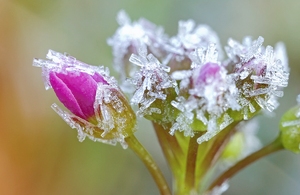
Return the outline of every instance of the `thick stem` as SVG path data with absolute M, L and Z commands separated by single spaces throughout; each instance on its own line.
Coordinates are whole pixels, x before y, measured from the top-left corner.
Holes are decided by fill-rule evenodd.
M 272 143 L 253 153 L 240 161 L 226 171 L 221 175 L 212 183 L 208 189 L 208 191 L 210 191 L 215 187 L 220 186 L 227 180 L 233 176 L 238 172 L 247 166 L 259 159 L 270 154 L 280 150 L 284 148 L 281 142 L 281 138 L 279 137 L 272 142 Z
M 132 135 L 126 138 L 125 139 L 125 140 L 130 148 L 132 149 L 143 162 L 144 163 L 151 174 L 157 185 L 159 189 L 161 195 L 171 195 L 171 192 L 169 187 L 161 171 L 151 156 L 146 150 L 143 146 L 137 139 L 134 135 Z

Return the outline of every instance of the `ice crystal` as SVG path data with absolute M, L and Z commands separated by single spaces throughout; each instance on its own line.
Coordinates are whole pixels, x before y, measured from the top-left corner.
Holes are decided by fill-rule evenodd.
M 236 63 L 235 67 L 235 71 L 237 74 L 236 82 L 243 87 L 239 87 L 240 96 L 239 101 L 244 103 L 243 105 L 244 113 L 249 111 L 252 113 L 256 111 L 251 102 L 252 96 L 255 101 L 261 108 L 271 112 L 278 106 L 277 97 L 282 97 L 283 93 L 280 89 L 287 86 L 288 82 L 288 72 L 287 59 L 285 55 L 284 45 L 282 44 L 277 45 L 275 52 L 271 46 L 267 46 L 266 48 L 262 47 L 263 39 L 261 36 L 256 40 L 252 41 L 251 37 L 246 37 L 242 44 L 230 39 L 226 48 L 227 54 L 232 61 Z M 245 115 L 244 119 L 249 118 Z M 249 101 L 245 101 L 246 98 Z
M 219 41 L 219 39 L 217 35 L 209 26 L 205 25 L 200 25 L 196 26 L 195 22 L 192 20 L 188 20 L 186 21 L 179 21 L 178 33 L 177 35 L 170 38 L 170 47 L 167 48 L 167 51 L 174 54 L 181 55 L 186 55 L 188 56 L 191 51 L 193 51 L 198 48 L 206 48 L 207 46 L 211 44 L 215 44 L 219 51 L 221 51 L 221 47 Z
M 199 120 L 205 125 L 207 125 L 207 132 L 198 139 L 199 144 L 200 143 L 208 140 L 234 121 L 228 114 L 223 115 L 224 119 L 219 126 L 216 121 L 229 109 L 235 110 L 239 110 L 240 106 L 236 100 L 237 99 L 238 91 L 235 85 L 232 75 L 227 74 L 227 70 L 217 61 L 218 57 L 218 53 L 216 50 L 215 44 L 210 44 L 206 49 L 200 48 L 191 53 L 190 55 L 193 60 L 192 64 L 192 69 L 188 71 L 187 70 L 177 71 L 172 73 L 172 78 L 180 80 L 180 90 L 184 92 L 186 87 L 188 94 L 180 93 L 184 96 L 188 96 L 188 98 L 181 98 L 179 102 L 173 101 L 172 105 L 182 112 L 176 120 L 171 129 L 172 134 L 175 130 L 184 131 L 181 129 L 186 129 L 185 135 L 193 136 L 193 134 L 190 126 L 196 118 Z M 188 124 L 184 123 L 188 122 Z
M 113 139 L 104 139 L 94 136 L 95 130 L 95 125 L 74 115 L 64 111 L 61 109 L 55 104 L 51 106 L 56 113 L 73 129 L 76 129 L 78 134 L 77 137 L 80 142 L 84 141 L 87 136 L 90 140 L 97 142 L 105 143 L 106 144 L 115 145 L 119 142 L 125 150 L 128 146 L 124 139 L 126 137 L 124 136 L 120 136 Z
M 172 88 L 177 92 L 177 83 L 170 77 L 168 73 L 171 69 L 167 66 L 163 65 L 151 54 L 147 55 L 147 51 L 145 47 L 140 47 L 139 55 L 133 54 L 132 55 L 129 60 L 135 65 L 140 66 L 140 71 L 139 69 L 129 81 L 134 85 L 136 89 L 131 99 L 131 104 L 139 105 L 139 111 L 136 113 L 141 116 L 150 115 L 154 112 L 158 113 L 162 113 L 162 108 L 154 107 L 150 107 L 154 101 L 158 100 L 158 99 L 163 101 L 167 99 L 166 89 Z
M 162 54 L 161 48 L 164 43 L 166 39 L 166 35 L 164 33 L 162 28 L 158 27 L 154 24 L 147 20 L 142 18 L 135 22 L 131 22 L 130 18 L 128 16 L 124 11 L 120 11 L 117 17 L 117 20 L 120 26 L 116 32 L 112 37 L 107 40 L 108 44 L 112 47 L 114 59 L 114 67 L 119 74 L 120 78 L 121 87 L 124 91 L 129 92 L 133 92 L 131 86 L 127 83 L 125 79 L 132 76 L 138 68 L 130 64 L 128 60 L 131 54 L 138 52 L 139 48 L 143 47 L 147 47 L 155 56 L 161 56 Z

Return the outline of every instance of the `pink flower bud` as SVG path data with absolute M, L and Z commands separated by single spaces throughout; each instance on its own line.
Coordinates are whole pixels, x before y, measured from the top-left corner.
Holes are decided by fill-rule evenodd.
M 72 114 L 63 111 L 55 105 L 52 106 L 57 113 L 73 128 L 77 128 L 80 141 L 87 136 L 93 140 L 113 144 L 120 142 L 126 148 L 126 144 L 124 138 L 133 133 L 135 129 L 136 117 L 125 96 L 118 87 L 114 78 L 109 76 L 108 70 L 101 66 L 91 66 L 81 62 L 70 56 L 64 55 L 50 50 L 46 57 L 50 60 L 34 59 L 34 66 L 42 67 L 46 88 L 52 88 L 61 102 Z
M 64 105 L 67 108 L 75 115 L 83 119 L 87 120 L 95 115 L 95 112 L 93 106 L 94 105 L 97 88 L 97 83 L 101 83 L 105 85 L 109 85 L 99 73 L 95 73 L 92 75 L 82 72 L 72 71 L 68 71 L 65 73 L 61 73 L 54 70 L 49 71 L 49 80 L 52 87 L 58 98 Z

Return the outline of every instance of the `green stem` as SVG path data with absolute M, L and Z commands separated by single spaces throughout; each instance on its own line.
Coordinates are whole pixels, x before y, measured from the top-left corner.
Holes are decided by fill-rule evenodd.
M 208 191 L 210 191 L 214 188 L 218 186 L 220 186 L 227 180 L 233 176 L 238 172 L 244 168 L 262 157 L 266 156 L 270 154 L 280 150 L 284 148 L 281 142 L 281 140 L 280 136 L 273 141 L 273 142 L 266 146 L 256 152 L 253 153 L 240 161 L 226 171 L 221 175 L 212 183 L 208 189 Z
M 198 137 L 194 136 L 190 138 L 190 139 L 188 147 L 188 152 L 186 160 L 186 169 L 185 182 L 186 188 L 189 192 L 190 191 L 195 188 L 195 179 L 196 167 L 198 148 L 199 144 L 197 142 L 197 138 Z
M 176 174 L 177 171 L 180 171 L 181 163 L 182 165 L 181 160 L 183 157 L 183 153 L 182 149 L 179 144 L 177 138 L 176 140 L 176 136 L 172 136 L 168 133 L 168 129 L 169 128 L 165 129 L 160 125 L 155 123 L 153 123 L 154 128 L 160 145 L 162 149 L 167 161 L 170 166 L 173 173 L 174 174 Z
M 151 174 L 157 185 L 159 189 L 161 195 L 171 195 L 171 192 L 169 187 L 161 171 L 151 156 L 146 150 L 143 146 L 137 139 L 134 135 L 132 135 L 126 138 L 125 139 L 125 140 L 128 145 L 137 155 L 143 162 L 144 163 Z

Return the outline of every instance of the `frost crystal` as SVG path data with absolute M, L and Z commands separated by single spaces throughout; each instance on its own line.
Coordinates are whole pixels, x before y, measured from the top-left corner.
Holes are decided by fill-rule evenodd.
M 126 92 L 133 92 L 131 86 L 124 80 L 128 77 L 132 77 L 136 70 L 137 70 L 137 66 L 133 66 L 128 62 L 129 58 L 132 53 L 137 53 L 140 47 L 147 47 L 154 55 L 158 57 L 162 55 L 161 47 L 164 43 L 166 39 L 166 35 L 164 34 L 163 29 L 150 22 L 145 19 L 141 19 L 135 22 L 131 22 L 130 18 L 128 16 L 124 11 L 120 11 L 117 17 L 117 20 L 120 26 L 116 32 L 112 37 L 107 40 L 108 44 L 112 47 L 114 59 L 114 67 L 119 74 L 120 78 L 121 88 Z
M 231 39 L 228 42 L 229 47 L 226 47 L 227 54 L 232 61 L 237 64 L 235 66 L 235 71 L 237 74 L 236 81 L 237 85 L 242 86 L 239 88 L 240 96 L 239 101 L 242 105 L 244 112 L 244 119 L 248 119 L 247 113 L 252 113 L 256 111 L 251 101 L 252 97 L 260 107 L 271 112 L 279 105 L 276 97 L 282 97 L 284 92 L 279 89 L 287 86 L 289 73 L 288 72 L 287 60 L 285 53 L 284 45 L 282 43 L 276 46 L 276 50 L 274 52 L 272 47 L 267 45 L 266 49 L 262 47 L 263 39 L 261 36 L 256 40 L 252 41 L 250 37 L 246 37 L 243 42 L 243 45 Z
M 142 116 L 146 115 L 150 115 L 154 112 L 158 113 L 162 113 L 161 108 L 155 107 L 150 107 L 154 101 L 158 100 L 158 99 L 163 101 L 167 99 L 166 89 L 171 88 L 175 89 L 177 92 L 177 83 L 170 77 L 168 73 L 171 69 L 167 66 L 163 65 L 151 54 L 147 55 L 147 51 L 145 47 L 141 47 L 138 55 L 134 54 L 133 53 L 129 60 L 135 65 L 140 66 L 140 71 L 139 69 L 129 81 L 135 86 L 136 90 L 133 95 L 131 99 L 131 103 L 139 106 L 138 115 Z
M 207 125 L 207 132 L 198 139 L 199 144 L 200 142 L 207 141 L 234 121 L 228 114 L 224 114 L 228 109 L 239 110 L 240 106 L 236 100 L 238 96 L 238 91 L 235 85 L 232 75 L 228 75 L 226 69 L 217 61 L 218 57 L 218 53 L 214 44 L 210 44 L 207 49 L 201 48 L 196 50 L 192 53 L 190 55 L 193 60 L 192 65 L 193 69 L 188 72 L 185 70 L 173 72 L 172 77 L 181 80 L 180 85 L 181 95 L 189 97 L 187 98 L 177 99 L 181 101 L 176 102 L 174 101 L 172 105 L 182 112 L 178 117 L 171 130 L 171 134 L 173 134 L 175 130 L 184 131 L 184 135 L 189 136 L 194 136 L 193 132 L 190 126 L 196 119 L 201 121 L 205 125 Z M 223 115 L 223 118 L 221 124 L 217 124 L 217 120 Z M 188 94 L 183 93 L 187 90 Z
M 205 48 L 209 45 L 211 44 L 215 44 L 218 50 L 221 51 L 221 46 L 219 42 L 219 39 L 217 35 L 209 26 L 205 25 L 199 25 L 195 28 L 196 24 L 193 20 L 189 20 L 185 21 L 179 21 L 178 34 L 175 36 L 170 38 L 170 46 L 165 49 L 171 53 L 179 55 L 189 55 L 189 53 L 197 48 Z M 221 57 L 223 56 L 218 56 Z

